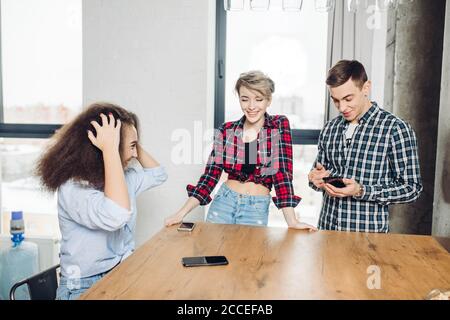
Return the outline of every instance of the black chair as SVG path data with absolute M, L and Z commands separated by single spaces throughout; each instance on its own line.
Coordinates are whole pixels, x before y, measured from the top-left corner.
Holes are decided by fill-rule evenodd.
M 15 300 L 15 291 L 23 285 L 27 284 L 31 300 L 55 300 L 56 296 L 56 291 L 58 286 L 57 275 L 57 270 L 61 265 L 56 265 L 27 279 L 21 281 L 13 285 L 10 291 L 10 300 Z

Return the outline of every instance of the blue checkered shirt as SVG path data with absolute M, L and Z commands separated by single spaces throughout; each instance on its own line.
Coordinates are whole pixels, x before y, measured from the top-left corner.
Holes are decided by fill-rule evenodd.
M 319 229 L 328 230 L 379 233 L 389 233 L 389 204 L 409 203 L 418 199 L 423 188 L 421 179 L 416 136 L 413 130 L 409 124 L 381 108 L 374 102 L 370 109 L 360 120 L 351 140 L 347 140 L 345 134 L 350 124 L 341 116 L 338 117 L 326 124 L 320 135 L 318 146 L 318 155 L 314 165 L 319 161 L 332 175 L 355 180 L 364 187 L 364 191 L 361 197 L 336 198 L 330 197 L 327 193 L 310 183 L 310 187 L 324 193 L 322 208 L 318 225 Z

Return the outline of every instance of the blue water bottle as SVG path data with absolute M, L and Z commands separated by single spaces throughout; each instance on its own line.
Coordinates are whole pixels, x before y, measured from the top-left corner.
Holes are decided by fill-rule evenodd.
M 10 231 L 12 243 L 10 245 L 0 249 L 0 300 L 8 300 L 11 287 L 16 283 L 38 273 L 38 248 L 36 244 L 31 242 L 25 241 L 24 233 L 25 229 L 22 211 L 13 211 L 11 215 Z M 30 300 L 28 289 L 26 285 L 17 288 L 15 296 L 17 300 Z

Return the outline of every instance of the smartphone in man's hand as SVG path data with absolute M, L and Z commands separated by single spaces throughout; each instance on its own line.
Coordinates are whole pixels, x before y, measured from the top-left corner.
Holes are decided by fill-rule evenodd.
M 326 184 L 328 184 L 332 185 L 337 188 L 345 188 L 346 186 L 344 182 L 342 177 L 327 177 L 323 179 Z

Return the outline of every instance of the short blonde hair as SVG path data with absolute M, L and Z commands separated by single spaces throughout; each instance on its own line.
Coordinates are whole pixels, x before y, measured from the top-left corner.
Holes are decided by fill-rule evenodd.
M 239 95 L 241 87 L 245 87 L 250 90 L 254 90 L 258 92 L 263 95 L 267 99 L 271 101 L 272 95 L 275 91 L 275 85 L 274 81 L 261 71 L 250 71 L 245 73 L 242 73 L 236 83 L 235 88 L 236 93 Z

